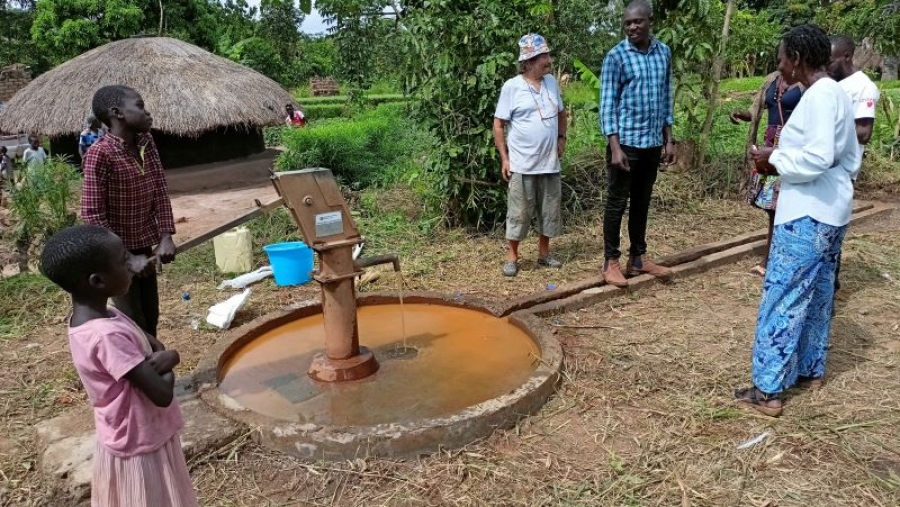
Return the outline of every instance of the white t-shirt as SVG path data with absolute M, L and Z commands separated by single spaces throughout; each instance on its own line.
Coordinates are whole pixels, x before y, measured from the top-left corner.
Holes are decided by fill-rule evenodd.
M 878 102 L 880 98 L 880 93 L 875 83 L 862 71 L 858 71 L 839 82 L 840 86 L 848 95 L 853 103 L 855 119 L 875 118 L 876 108 Z
M 844 226 L 849 222 L 852 210 L 853 190 L 851 179 L 858 171 L 858 144 L 856 137 L 853 107 L 848 96 L 836 82 L 829 78 L 821 78 L 806 91 L 781 132 L 778 146 L 769 158 L 769 162 L 777 168 L 781 179 L 781 184 L 774 224 L 779 225 L 808 216 L 822 223 L 833 226 Z
M 559 115 L 564 109 L 563 103 L 558 84 L 554 77 L 550 74 L 543 76 L 540 90 L 536 90 L 519 75 L 505 82 L 502 88 L 495 113 L 495 117 L 508 122 L 507 146 L 511 172 L 523 174 L 547 174 L 560 172 L 560 164 L 557 152 L 558 127 Z
M 42 147 L 38 147 L 36 150 L 30 147 L 24 151 L 23 156 L 23 160 L 27 168 L 36 164 L 39 165 L 43 164 L 47 158 L 47 153 Z
M 855 120 L 864 119 L 874 119 L 876 111 L 877 104 L 880 98 L 880 93 L 877 87 L 865 73 L 860 70 L 838 82 L 840 86 L 849 96 L 853 105 Z M 862 156 L 865 149 L 865 145 L 859 145 L 859 161 L 860 167 L 862 162 Z

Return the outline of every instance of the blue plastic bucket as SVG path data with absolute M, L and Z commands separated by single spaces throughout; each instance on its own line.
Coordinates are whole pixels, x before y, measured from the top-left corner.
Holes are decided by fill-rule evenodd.
M 312 279 L 310 274 L 313 269 L 313 251 L 303 242 L 298 241 L 266 245 L 262 248 L 266 253 L 271 264 L 276 285 L 281 286 L 287 286 L 300 285 L 308 282 Z

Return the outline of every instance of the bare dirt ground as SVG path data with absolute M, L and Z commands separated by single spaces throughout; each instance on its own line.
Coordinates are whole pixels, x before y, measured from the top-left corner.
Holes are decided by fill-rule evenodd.
M 253 201 L 258 200 L 264 204 L 279 197 L 270 182 L 261 182 L 248 187 L 243 185 L 236 188 L 209 190 L 198 192 L 172 193 L 171 199 L 177 232 L 176 236 L 178 244 L 184 242 L 252 210 L 256 207 Z
M 301 462 L 240 440 L 189 464 L 203 505 L 245 506 L 330 505 L 566 505 L 797 506 L 900 505 L 900 377 L 899 264 L 895 253 L 900 246 L 900 216 L 852 230 L 845 245 L 843 288 L 834 325 L 827 386 L 817 393 L 792 393 L 782 419 L 771 420 L 734 408 L 730 390 L 748 383 L 751 340 L 761 280 L 748 274 L 752 259 L 667 285 L 657 285 L 585 310 L 551 318 L 566 353 L 565 375 L 559 391 L 540 413 L 467 448 L 410 461 L 368 460 L 330 464 Z M 63 326 L 66 297 L 35 278 L 23 282 L 13 317 L 0 360 L 0 505 L 60 505 L 49 499 L 54 485 L 39 473 L 31 426 L 86 400 L 68 355 Z M 525 266 L 521 275 L 511 281 L 498 275 L 504 246 L 497 236 L 469 236 L 459 231 L 441 232 L 403 261 L 411 288 L 465 293 L 496 301 L 597 273 L 600 224 L 596 220 L 574 225 L 556 245 L 567 266 L 556 272 Z M 222 277 L 213 271 L 211 247 L 205 247 L 167 268 L 161 278 L 162 314 L 160 339 L 182 352 L 184 373 L 222 332 L 191 327 L 209 305 L 226 297 L 213 288 Z M 654 211 L 649 239 L 656 255 L 760 228 L 764 218 L 737 202 L 703 201 Z M 280 290 L 267 281 L 257 286 L 252 301 L 238 316 L 236 325 L 294 302 L 318 296 L 316 286 Z M 768 431 L 768 438 L 748 449 L 738 450 L 738 445 Z M 397 285 L 384 276 L 369 288 L 389 290 Z M 533 244 L 522 252 L 533 257 Z
M 268 179 L 268 172 L 278 151 L 271 148 L 262 153 L 238 160 L 199 165 L 166 171 L 177 232 L 176 243 L 181 243 L 249 211 L 255 207 L 254 201 L 258 200 L 264 204 L 277 198 L 277 194 Z M 1 241 L 0 246 L 0 272 L 4 276 L 11 276 L 19 272 L 11 242 Z M 0 205 L 0 233 L 9 230 L 12 225 L 8 209 Z

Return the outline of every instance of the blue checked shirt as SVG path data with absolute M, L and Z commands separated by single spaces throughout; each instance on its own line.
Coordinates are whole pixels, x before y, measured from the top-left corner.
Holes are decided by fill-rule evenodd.
M 674 97 L 671 73 L 671 49 L 662 42 L 652 38 L 647 54 L 642 53 L 626 38 L 609 51 L 603 63 L 601 72 L 600 109 L 600 127 L 605 136 L 618 134 L 621 145 L 642 148 L 663 146 L 663 127 L 674 123 Z

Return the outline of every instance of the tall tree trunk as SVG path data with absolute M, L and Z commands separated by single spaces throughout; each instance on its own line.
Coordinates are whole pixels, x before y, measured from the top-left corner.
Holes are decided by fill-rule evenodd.
M 698 166 L 702 166 L 705 162 L 709 141 L 709 137 L 714 119 L 718 98 L 718 92 L 727 46 L 730 28 L 730 22 L 734 8 L 734 0 L 729 0 L 727 6 L 723 25 L 722 36 L 718 52 L 714 59 L 713 65 L 712 78 L 706 95 L 709 99 L 707 112 L 700 139 L 701 144 L 699 149 Z
M 159 19 L 159 23 L 158 36 L 162 36 L 164 31 L 164 8 L 163 1 L 159 0 L 160 15 Z
M 18 238 L 15 242 L 17 253 L 17 260 L 20 273 L 25 273 L 29 271 L 28 256 L 30 244 L 30 238 L 27 239 L 23 238 Z

